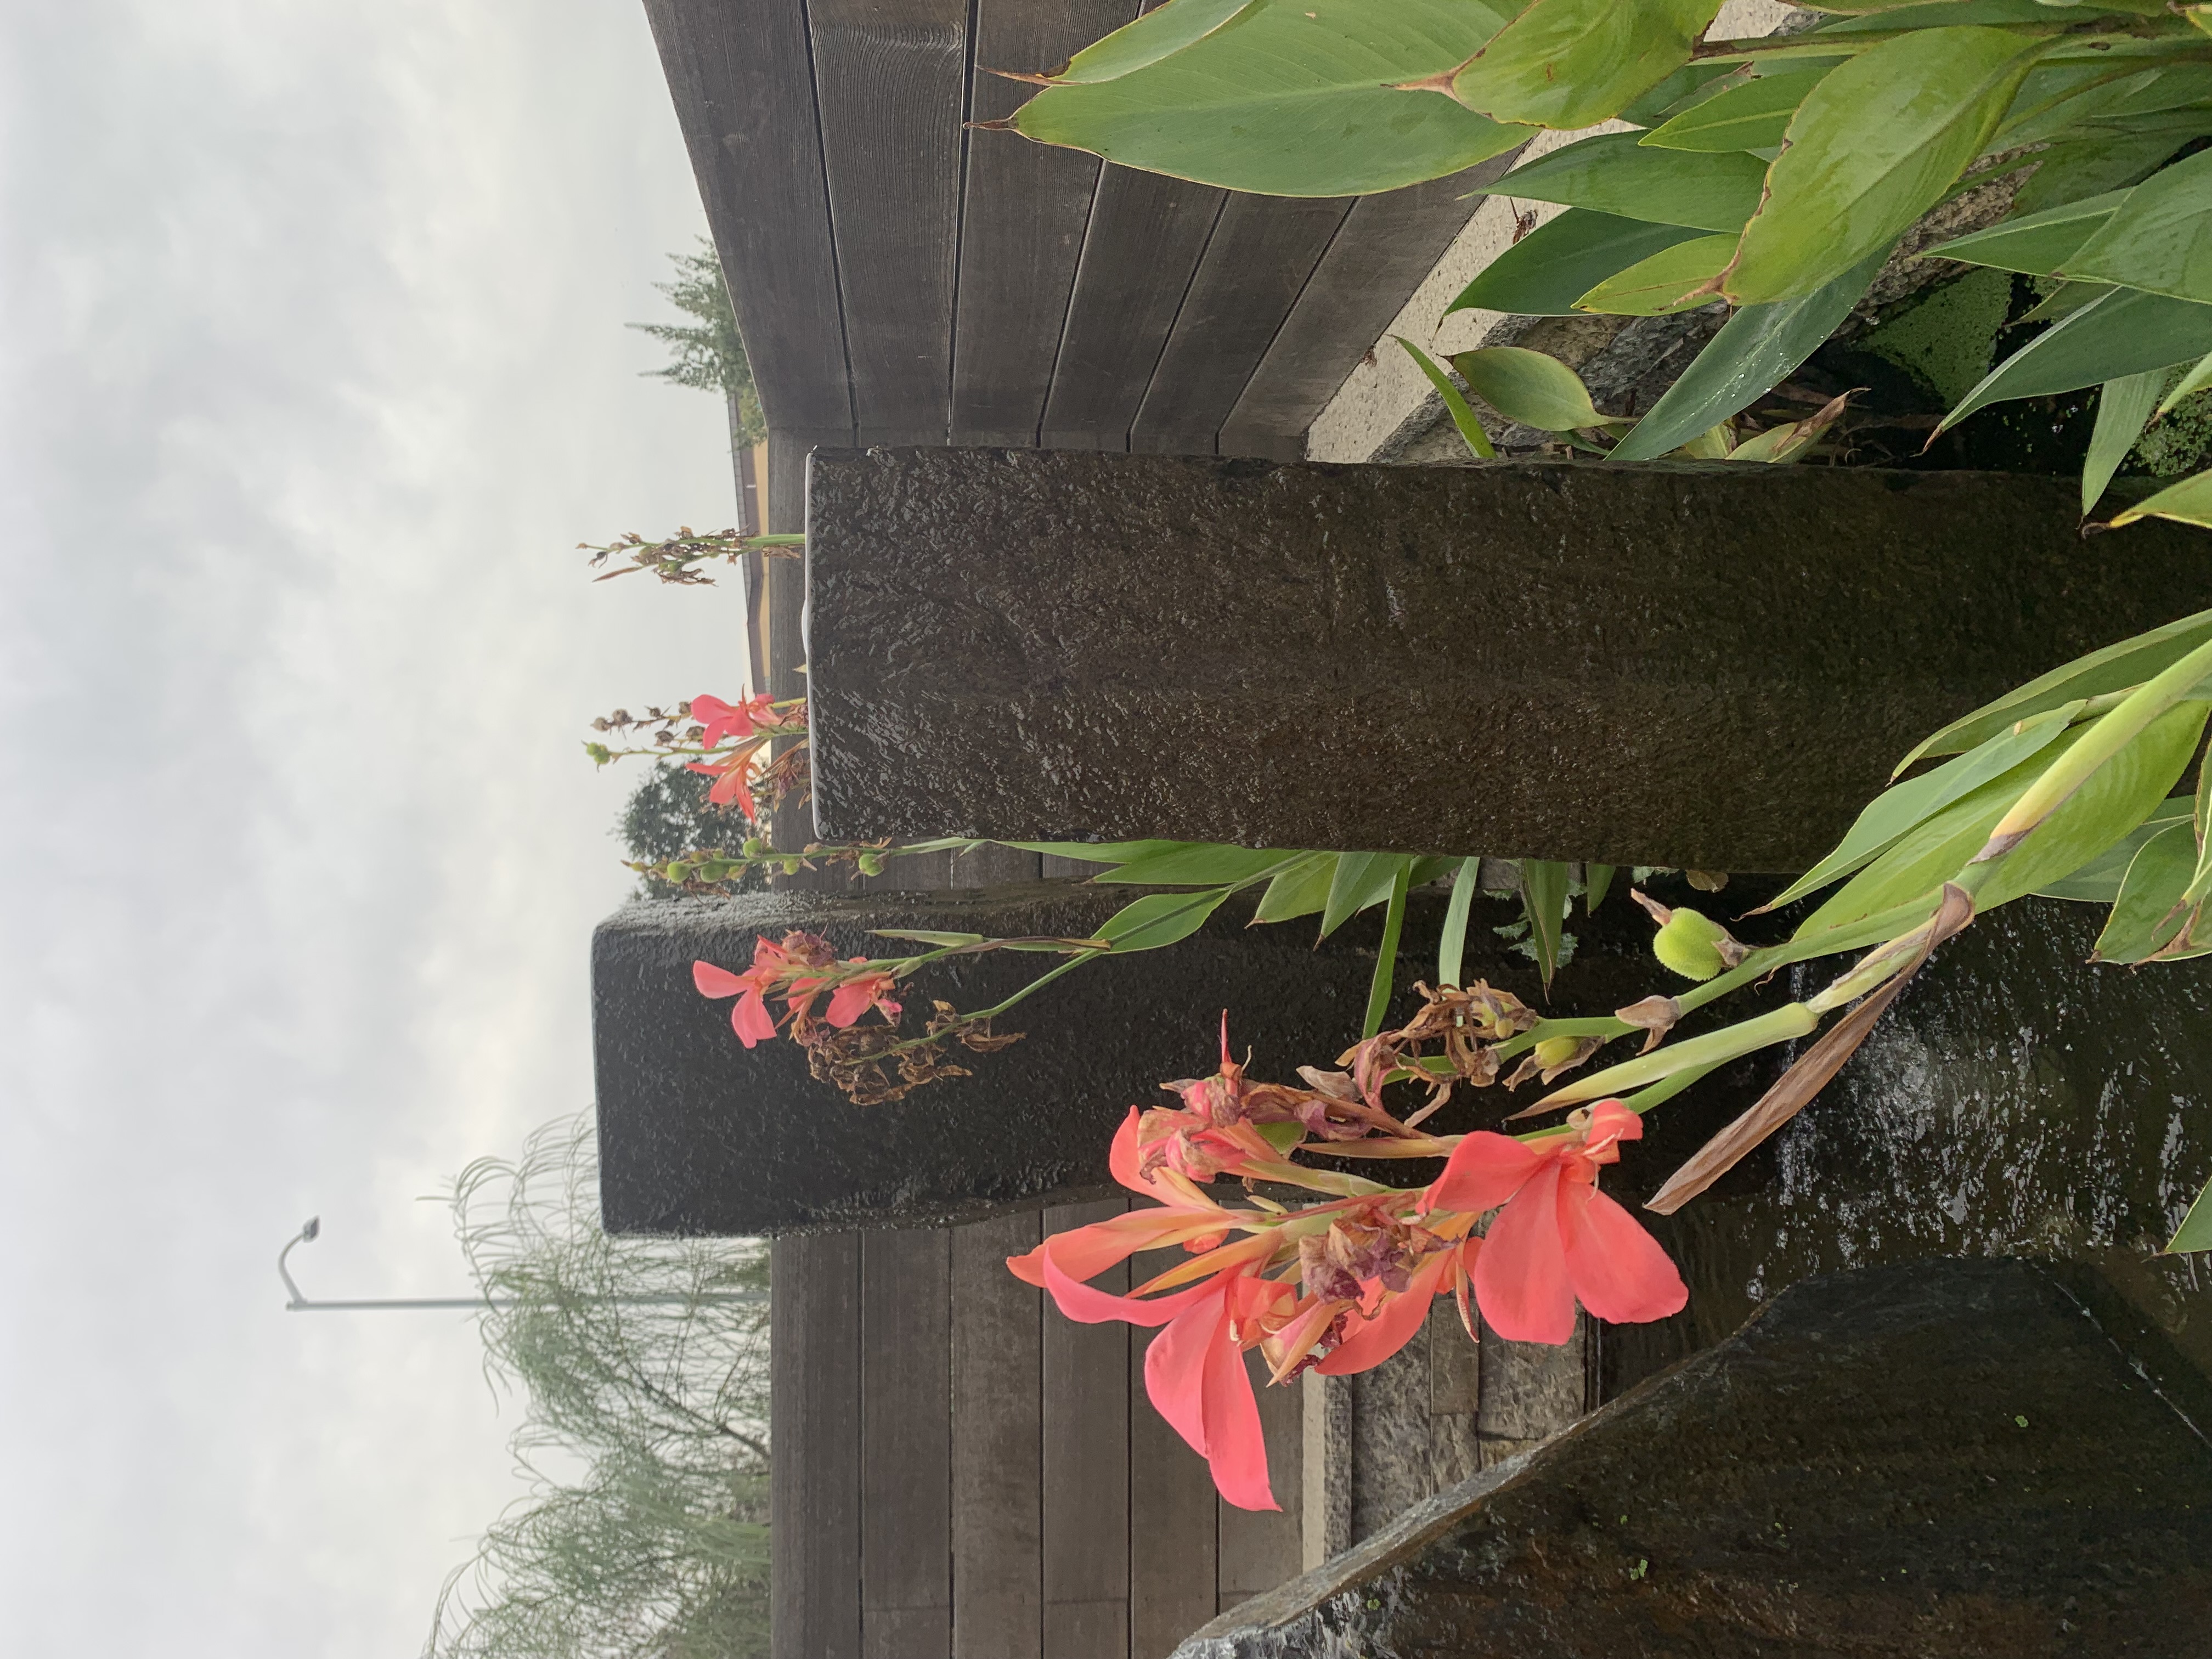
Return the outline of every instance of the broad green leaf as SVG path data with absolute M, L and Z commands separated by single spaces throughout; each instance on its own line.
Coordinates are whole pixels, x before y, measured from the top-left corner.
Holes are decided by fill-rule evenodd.
M 2166 371 L 2159 370 L 2106 381 L 2101 389 L 2096 418 L 2084 465 L 2081 487 L 2082 511 L 2085 516 L 2093 510 L 2121 464 L 2148 422 L 2166 380 Z
M 2112 216 L 2063 263 L 2063 274 L 2075 280 L 2106 282 L 2198 302 L 2212 302 L 2212 152 L 2201 152 L 2162 170 L 2133 189 Z
M 1721 234 L 1676 244 L 1653 254 L 1591 289 L 1577 301 L 1578 310 L 1596 313 L 1638 316 L 1665 314 L 1716 303 L 1717 295 L 1704 290 L 1732 255 L 1737 241 L 1734 236 Z
M 1462 986 L 1465 938 L 1478 879 L 1480 860 L 1477 856 L 1462 860 L 1455 878 L 1439 942 L 1437 986 Z
M 1902 28 L 1923 29 L 1965 26 L 1997 27 L 2008 24 L 2077 22 L 2101 13 L 2142 13 L 2154 9 L 2161 0 L 2120 0 L 2115 3 L 2079 6 L 2057 14 L 2038 0 L 1876 0 L 1873 3 L 1823 4 L 1815 10 L 1856 14 L 1823 23 L 1814 33 L 1823 35 L 1844 35 L 1869 31 L 1889 32 Z
M 1609 891 L 1615 872 L 1615 866 L 1600 864 L 1585 865 L 1585 910 L 1593 912 L 1603 902 Z
M 2002 152 L 2069 135 L 2071 130 L 2122 103 L 2139 84 L 2157 79 L 2158 70 L 2138 69 L 2130 76 L 2124 66 L 2105 62 L 2046 62 L 2030 70 L 2006 116 L 1990 139 L 1991 152 Z
M 1569 896 L 1570 866 L 1561 861 L 1525 859 L 1519 860 L 1520 894 L 1542 983 L 1547 989 L 1557 970 L 1564 920 Z
M 872 929 L 870 936 L 911 941 L 943 947 L 951 947 L 982 942 L 986 936 L 981 933 L 900 929 Z
M 1646 149 L 1633 132 L 1599 135 L 1568 145 L 1510 171 L 1480 192 L 1558 203 L 1625 217 L 1713 232 L 1739 232 L 1758 205 L 1766 167 L 1755 157 L 1738 153 L 1705 153 Z
M 2147 133 L 2093 131 L 2075 139 L 2056 143 L 2036 156 L 2036 170 L 2014 198 L 2014 212 L 2029 214 L 2130 186 L 2149 175 L 2188 139 L 2185 134 L 2160 131 Z
M 1301 858 L 1298 851 L 1255 849 L 1222 844 L 1192 843 L 1164 849 L 1131 860 L 1093 878 L 1099 884 L 1208 886 L 1243 881 Z
M 2015 219 L 1927 248 L 1921 257 L 1937 257 L 2034 275 L 2051 275 L 2095 233 L 2128 198 L 2130 192 L 2123 189 Z
M 2212 383 L 2212 353 L 2208 353 L 2167 391 L 2160 403 L 2157 413 L 2163 416 L 2186 398 Z
M 2197 473 L 2163 489 L 2118 514 L 2111 521 L 2113 527 L 2121 527 L 2145 518 L 2157 517 L 2212 530 L 2212 470 Z
M 1198 844 L 1161 840 L 1149 840 L 1119 842 L 1005 842 L 1000 843 L 1023 850 L 1073 860 L 1118 865 L 1166 850 Z
M 2109 380 L 2191 362 L 2212 349 L 2212 307 L 2130 289 L 2116 289 L 2066 317 L 1997 365 L 1942 421 L 1937 430 L 1948 429 L 1982 407 L 1998 402 L 2079 390 Z
M 1363 1024 L 1362 1038 L 1373 1036 L 1381 1030 L 1393 988 L 1396 960 L 1403 927 L 1412 861 L 1401 861 L 1395 870 L 1388 896 L 1388 907 Z
M 1752 66 L 1692 62 L 1663 78 L 1622 108 L 1619 118 L 1640 128 L 1650 128 L 1749 77 Z
M 1575 301 L 1600 283 L 1662 249 L 1701 236 L 1697 229 L 1571 208 L 1507 248 L 1462 290 L 1444 313 L 1477 308 L 1521 315 L 1577 315 Z
M 2021 764 L 2057 739 L 2066 730 L 2067 716 L 2063 706 L 2022 723 L 2021 729 L 2004 728 L 1969 752 L 1885 792 L 1863 810 L 1835 848 L 1764 908 L 1777 908 L 1826 885 L 1879 856 L 1913 827 Z
M 2209 1183 L 2193 1204 L 2166 1249 L 2166 1254 L 2179 1254 L 2212 1249 L 2212 1183 Z M 2192 8 L 2192 13 L 2212 11 L 2212 8 Z
M 1696 105 L 1644 135 L 1638 142 L 1646 146 L 1693 151 L 1751 151 L 1768 149 L 1782 143 L 1791 116 L 1824 71 L 1802 72 L 1762 75 Z
M 1611 453 L 1615 460 L 1650 460 L 1666 455 L 1698 434 L 1736 414 L 1789 375 L 1825 342 L 1863 295 L 1887 256 L 1884 248 L 1815 293 L 1797 300 L 1741 308 L 1730 318 L 1692 364 Z
M 1414 890 L 1441 880 L 1456 871 L 1463 862 L 1462 855 L 1425 855 L 1415 859 L 1411 868 L 1410 884 Z
M 1434 91 L 1399 90 L 1400 83 L 1439 76 L 1463 64 L 1501 22 L 1498 14 L 1474 0 L 1256 0 L 1225 23 L 1158 60 L 1102 82 L 1050 85 L 1000 125 L 1040 142 L 1084 149 L 1125 165 L 1239 191 L 1301 198 L 1378 192 L 1453 173 L 1525 141 L 1530 129 L 1498 125 Z
M 1719 0 L 1532 0 L 1452 78 L 1452 93 L 1462 103 L 1497 120 L 1567 130 L 1585 128 L 1619 114 L 1630 102 L 1689 62 L 1692 50 L 1719 9 Z
M 2035 322 L 2053 322 L 2069 315 L 2105 295 L 2114 291 L 2110 285 L 2063 283 L 2018 319 L 2015 326 Z
M 2160 805 L 2193 757 L 2212 703 L 2191 700 L 2168 708 L 2067 798 L 2018 846 L 1996 860 L 1976 895 L 1978 907 L 1986 910 L 2074 874 L 2135 830 Z
M 1608 418 L 1595 410 L 1583 383 L 1571 368 L 1545 353 L 1518 347 L 1496 347 L 1455 354 L 1451 362 L 1471 391 L 1507 419 L 1547 432 L 1562 432 L 1602 426 Z
M 2144 684 L 2212 639 L 2212 609 L 2124 640 L 2069 662 L 1972 712 L 1923 740 L 1897 765 L 1900 774 L 1925 755 L 1957 753 L 1980 745 L 2008 726 L 2078 699 L 2099 697 Z
M 1157 62 L 1213 32 L 1255 3 L 1257 0 L 1169 0 L 1075 54 L 1069 63 L 1049 77 L 1059 82 L 1091 83 L 1112 80 Z
M 2212 65 L 2199 61 L 2166 64 L 2124 82 L 2122 95 L 2100 112 L 2100 118 L 2154 113 L 2212 104 Z
M 2136 830 L 2072 874 L 2037 889 L 2038 896 L 2107 905 L 2115 902 L 2130 864 L 2148 839 L 2176 823 L 2189 825 L 2192 823 L 2189 798 L 2171 798 Z
M 1186 894 L 1165 893 L 1147 895 L 1124 907 L 1098 927 L 1097 936 L 1111 943 L 1116 954 L 1152 949 L 1174 944 L 1196 932 L 1228 896 L 1224 888 Z
M 1478 459 L 1496 459 L 1496 450 L 1463 394 L 1431 356 L 1402 336 L 1395 337 L 1441 397 L 1463 441 Z
M 1963 168 L 1979 154 L 2044 44 L 1990 27 L 1933 28 L 1876 46 L 1820 78 L 1790 122 L 1785 147 L 1767 173 L 1765 199 L 1747 225 L 1725 290 L 1737 304 L 1769 303 L 1813 292 L 1889 244 L 1945 195 Z
M 1336 865 L 1336 854 L 1316 852 L 1273 878 L 1263 893 L 1254 915 L 1255 923 L 1272 923 L 1320 913 L 1324 909 Z
M 1400 871 L 1410 862 L 1404 855 L 1371 853 L 1340 853 L 1337 858 L 1331 886 L 1324 909 L 1320 937 L 1326 939 L 1353 915 L 1386 900 Z
M 2193 825 L 2174 823 L 2148 838 L 2130 861 L 2109 917 L 2092 951 L 2092 961 L 2126 963 L 2139 962 L 2171 941 L 2187 920 L 2180 907 L 2198 859 Z

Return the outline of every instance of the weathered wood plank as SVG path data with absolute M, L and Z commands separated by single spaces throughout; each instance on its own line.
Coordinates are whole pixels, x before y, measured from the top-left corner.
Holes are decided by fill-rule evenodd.
M 805 11 L 812 33 L 815 79 L 857 428 L 912 430 L 915 441 L 943 442 L 947 426 L 952 308 L 960 213 L 960 176 L 967 77 L 968 0 L 812 0 Z
M 1143 1365 L 1149 1333 L 1130 1341 L 1129 1589 L 1132 1659 L 1166 1659 L 1182 1638 L 1216 1615 L 1218 1609 L 1218 1499 L 1205 1462 L 1188 1447 L 1152 1407 L 1145 1393 Z
M 1218 1526 L 1218 1610 L 1224 1611 L 1243 1600 L 1276 1587 L 1302 1571 L 1304 1395 L 1301 1385 L 1269 1386 L 1266 1365 L 1256 1352 L 1246 1355 L 1267 1447 L 1270 1484 L 1279 1509 L 1271 1511 L 1249 1511 L 1220 1502 Z
M 1080 1324 L 1046 1308 L 1042 1349 L 1043 1588 L 1042 1659 L 1127 1659 L 1129 1649 L 1129 1416 L 1132 1407 L 1127 1384 L 1130 1328 L 1120 1323 Z M 1103 1220 L 1128 1207 L 1118 1197 L 1089 1205 L 1047 1209 L 1043 1224 L 1048 1234 Z M 1128 1269 L 1123 1263 L 1090 1282 L 1117 1294 L 1128 1289 Z
M 1131 432 L 1132 450 L 1173 453 L 1213 453 L 1218 434 L 1351 208 L 1351 198 L 1280 198 L 1235 195 L 1224 209 L 1180 309 Z
M 771 1659 L 854 1659 L 860 1644 L 860 1235 L 846 1231 L 777 1239 L 771 1254 L 771 1412 L 776 1438 L 771 1475 L 771 1518 L 778 1546 L 771 1554 Z
M 1011 1276 L 1005 1258 L 1033 1249 L 1040 1237 L 1040 1213 L 1031 1211 L 951 1230 L 953 1652 L 957 1659 L 1040 1659 L 1042 1622 L 1041 1392 L 1042 1294 Z
M 1468 193 L 1499 176 L 1520 152 L 1516 150 L 1450 177 L 1356 200 L 1314 269 L 1220 431 L 1221 453 L 1273 454 L 1289 440 L 1291 459 L 1303 458 L 1304 434 L 1486 198 Z
M 1101 173 L 1080 258 L 1067 322 L 1047 402 L 1040 441 L 1045 447 L 1123 449 L 1159 363 L 1162 349 L 1227 198 L 1226 192 L 1155 174 L 1109 166 Z
M 835 426 L 852 420 L 843 331 L 804 11 L 781 0 L 646 0 L 646 12 L 658 46 L 765 411 L 772 422 L 799 427 Z
M 861 1653 L 865 1659 L 950 1659 L 951 1617 L 950 1329 L 950 1232 L 941 1229 L 865 1231 L 861 1239 Z
M 1102 163 L 1082 152 L 1032 143 L 1006 131 L 971 137 L 967 154 L 953 351 L 952 441 L 957 443 L 1035 445 L 1057 360 Z M 992 70 L 1048 70 L 1136 15 L 1135 0 L 1066 0 L 1044 6 L 1030 0 L 976 0 L 971 118 L 982 122 L 1011 114 L 1036 88 L 992 75 Z

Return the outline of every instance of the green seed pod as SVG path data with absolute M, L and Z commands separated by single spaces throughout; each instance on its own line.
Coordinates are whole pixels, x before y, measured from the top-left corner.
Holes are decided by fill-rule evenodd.
M 1660 962 L 1670 970 L 1698 982 L 1711 979 L 1726 966 L 1717 944 L 1728 937 L 1725 930 L 1704 915 L 1686 908 L 1677 908 L 1654 937 L 1654 951 Z
M 1536 1044 L 1533 1052 L 1540 1067 L 1549 1068 L 1561 1065 L 1572 1057 L 1581 1040 L 1570 1036 L 1544 1040 Z
M 884 859 L 876 853 L 863 853 L 857 857 L 857 867 L 863 876 L 872 877 L 881 875 L 884 868 Z
M 760 859 L 769 851 L 766 842 L 758 836 L 749 836 L 743 843 L 741 849 L 744 856 L 750 859 Z

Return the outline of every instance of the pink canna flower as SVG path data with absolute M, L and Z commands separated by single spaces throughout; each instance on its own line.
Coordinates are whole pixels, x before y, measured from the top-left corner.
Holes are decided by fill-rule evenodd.
M 708 793 L 709 801 L 717 805 L 736 805 L 748 819 L 757 819 L 759 815 L 749 782 L 752 764 L 763 740 L 756 739 L 714 761 L 688 763 L 685 769 L 718 780 Z
M 896 1024 L 901 1013 L 901 1004 L 888 995 L 896 983 L 890 972 L 878 971 L 844 981 L 833 989 L 824 1017 L 831 1026 L 842 1029 L 853 1025 L 871 1006 L 878 1010 L 889 1022 Z M 857 957 L 853 962 L 867 960 Z
M 763 938 L 757 939 L 753 965 L 745 974 L 735 974 L 703 960 L 694 961 L 693 970 L 695 987 L 702 995 L 714 1000 L 732 996 L 738 998 L 732 1014 L 732 1026 L 747 1049 L 776 1036 L 776 1021 L 766 1006 L 765 995 L 776 988 L 791 967 L 789 952 Z
M 690 714 L 704 726 L 702 745 L 712 750 L 727 737 L 749 738 L 764 725 L 775 725 L 770 697 L 765 693 L 743 698 L 735 705 L 706 694 L 690 699 Z
M 1686 1305 L 1687 1290 L 1664 1250 L 1626 1209 L 1595 1188 L 1598 1166 L 1619 1160 L 1619 1142 L 1641 1137 L 1641 1120 L 1619 1101 L 1607 1099 L 1569 1116 L 1569 1134 L 1534 1144 L 1487 1131 L 1470 1134 L 1453 1151 L 1443 1173 L 1426 1191 L 1422 1208 L 1474 1213 L 1502 1207 L 1471 1267 L 1472 1287 L 1485 1319 L 1506 1340 L 1565 1343 L 1572 1334 L 1577 1300 L 1597 1317 L 1616 1322 L 1645 1322 L 1669 1316 Z

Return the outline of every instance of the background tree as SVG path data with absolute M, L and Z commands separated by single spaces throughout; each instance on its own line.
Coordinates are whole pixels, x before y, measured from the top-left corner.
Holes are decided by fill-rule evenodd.
M 768 1652 L 768 1305 L 715 1300 L 717 1293 L 767 1289 L 768 1253 L 757 1241 L 613 1237 L 599 1227 L 595 1134 L 588 1115 L 538 1130 L 515 1161 L 478 1160 L 458 1176 L 452 1194 L 457 1233 L 480 1288 L 515 1303 L 482 1315 L 488 1376 L 498 1389 L 522 1393 L 526 1408 L 512 1447 L 533 1489 L 488 1528 L 474 1558 L 449 1577 L 438 1599 L 427 1659 L 753 1659 Z
M 695 319 L 691 324 L 634 323 L 628 325 L 667 344 L 672 353 L 667 367 L 647 373 L 681 386 L 720 392 L 729 401 L 734 440 L 742 447 L 764 441 L 766 428 L 750 367 L 737 325 L 719 258 L 709 242 L 702 237 L 697 252 L 670 255 L 678 274 L 673 282 L 654 285 L 676 307 Z
M 683 854 L 701 851 L 736 849 L 757 831 L 756 824 L 735 805 L 717 805 L 708 798 L 715 781 L 672 761 L 655 761 L 627 801 L 615 830 L 634 862 L 661 865 Z M 672 896 L 682 890 L 656 875 L 641 872 L 641 884 L 647 896 Z M 765 885 L 758 871 L 749 869 L 738 877 L 715 885 L 726 892 Z

